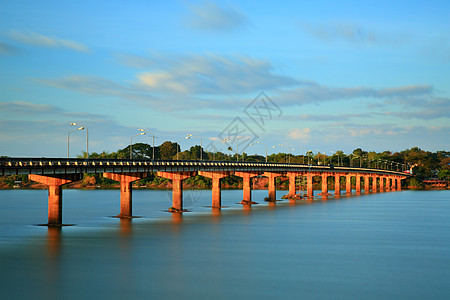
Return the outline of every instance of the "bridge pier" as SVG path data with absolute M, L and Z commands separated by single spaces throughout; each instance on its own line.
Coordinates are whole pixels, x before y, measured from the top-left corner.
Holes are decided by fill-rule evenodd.
M 386 177 L 386 190 L 390 190 L 391 188 L 391 177 L 387 176 L 389 177 Z
M 116 181 L 120 182 L 120 214 L 116 217 L 123 218 L 132 218 L 132 182 L 138 180 L 148 177 L 148 173 L 142 173 L 138 172 L 132 173 L 108 173 L 103 173 L 103 177 Z
M 261 173 L 257 172 L 235 172 L 235 174 L 233 175 L 243 178 L 243 197 L 242 204 L 252 204 L 251 195 L 252 187 L 251 182 L 251 178 L 259 175 Z
M 268 196 L 269 200 L 275 201 L 276 199 L 276 177 L 281 176 L 283 175 L 279 173 L 265 172 L 264 171 L 263 176 L 268 177 Z M 291 193 L 291 181 L 289 184 L 290 189 L 289 194 Z M 294 188 L 295 186 L 295 181 L 294 183 Z
M 43 175 L 29 174 L 29 180 L 37 182 L 44 184 L 48 186 L 48 226 L 62 226 L 62 191 L 61 186 L 68 183 L 75 181 L 81 180 L 82 174 L 71 174 L 49 175 Z
M 379 188 L 380 192 L 384 192 L 385 188 L 384 187 L 384 178 L 386 178 L 382 176 L 378 178 L 380 179 L 379 183 Z
M 296 178 L 298 175 L 298 173 L 296 172 L 287 172 L 286 174 L 289 179 L 289 196 L 295 196 L 296 194 Z
M 375 194 L 377 191 L 377 178 L 376 176 L 372 176 L 372 190 Z
M 313 176 L 315 175 L 310 172 L 308 172 L 307 175 L 307 195 L 308 197 L 312 197 L 314 196 L 313 185 Z
M 358 174 L 356 174 L 356 193 L 359 194 L 361 193 L 361 176 Z
M 183 180 L 196 175 L 196 172 L 188 171 L 190 172 L 172 172 L 158 171 L 157 174 L 158 176 L 172 180 L 172 203 L 171 212 L 179 212 L 183 211 L 183 189 L 182 180 Z
M 401 190 L 401 182 L 402 178 L 397 178 L 397 183 L 396 190 L 399 191 Z
M 205 177 L 213 179 L 212 180 L 212 207 L 215 208 L 220 208 L 221 206 L 221 194 L 220 179 L 224 178 L 228 176 L 232 175 L 232 172 L 215 172 L 199 171 L 198 174 Z
M 351 183 L 351 179 L 352 175 L 350 174 L 346 174 L 346 194 L 351 194 L 352 188 Z
M 336 175 L 335 173 L 335 196 L 341 195 L 340 194 L 341 190 L 340 181 L 341 174 L 337 173 Z
M 364 191 L 366 194 L 370 192 L 370 176 L 366 175 L 364 177 Z

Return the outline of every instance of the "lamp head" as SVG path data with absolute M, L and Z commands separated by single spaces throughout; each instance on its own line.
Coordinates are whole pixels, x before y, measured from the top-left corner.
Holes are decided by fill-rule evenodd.
M 72 122 L 72 123 L 69 124 L 71 125 L 79 125 L 77 124 Z

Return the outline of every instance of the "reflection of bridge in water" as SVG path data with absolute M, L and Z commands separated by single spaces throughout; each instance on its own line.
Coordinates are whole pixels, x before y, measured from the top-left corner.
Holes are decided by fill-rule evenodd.
M 233 175 L 243 178 L 243 199 L 242 204 L 251 205 L 252 177 L 263 176 L 269 178 L 268 189 L 268 200 L 275 200 L 275 177 L 283 176 L 289 178 L 289 196 L 295 197 L 296 193 L 296 178 L 301 177 L 306 178 L 306 197 L 313 197 L 313 177 L 317 176 L 321 177 L 322 196 L 328 196 L 328 177 L 334 178 L 335 196 L 340 195 L 341 191 L 340 179 L 345 176 L 345 188 L 346 194 L 352 194 L 352 177 L 355 177 L 356 184 L 355 188 L 356 193 L 360 193 L 363 187 L 365 193 L 390 190 L 401 190 L 401 180 L 412 176 L 406 173 L 390 170 L 326 165 L 315 165 L 251 162 L 209 161 L 125 160 L 107 159 L 89 159 L 37 158 L 8 158 L 0 160 L 0 176 L 9 175 L 29 175 L 30 180 L 42 183 L 48 186 L 48 225 L 58 226 L 62 224 L 62 185 L 82 179 L 83 173 L 102 173 L 104 177 L 120 182 L 120 193 L 121 211 L 118 217 L 125 218 L 132 218 L 132 182 L 148 177 L 153 172 L 162 177 L 172 180 L 172 205 L 171 210 L 177 212 L 183 211 L 183 180 L 196 175 L 212 178 L 212 209 L 221 208 L 221 193 L 220 180 L 225 177 Z

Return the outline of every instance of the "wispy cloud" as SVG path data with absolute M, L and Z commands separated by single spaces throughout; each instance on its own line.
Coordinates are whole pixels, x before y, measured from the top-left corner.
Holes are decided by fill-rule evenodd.
M 235 94 L 256 93 L 262 90 L 269 90 L 298 85 L 301 83 L 293 78 L 288 76 L 276 74 L 274 68 L 270 62 L 253 58 L 233 56 L 229 57 L 209 54 L 211 55 L 195 55 L 175 57 L 168 57 L 158 61 L 152 61 L 153 67 L 151 71 L 143 72 L 138 75 L 139 82 L 150 91 L 155 92 L 171 93 L 178 94 L 183 93 L 199 95 L 226 95 Z
M 14 54 L 20 52 L 20 49 L 16 47 L 6 43 L 2 42 L 0 42 L 0 55 L 5 54 Z
M 343 41 L 357 45 L 385 45 L 402 44 L 406 43 L 410 38 L 406 35 L 398 35 L 383 33 L 368 29 L 358 24 L 339 22 L 333 23 L 325 23 L 319 24 L 301 23 L 300 26 L 304 31 L 315 38 L 328 42 Z
M 305 142 L 310 139 L 311 131 L 311 129 L 309 128 L 304 128 L 302 129 L 296 128 L 289 130 L 288 134 L 288 138 L 295 140 L 299 140 L 303 142 Z
M 209 1 L 204 1 L 199 4 L 190 4 L 189 6 L 190 14 L 187 19 L 187 24 L 192 28 L 205 31 L 218 32 L 226 32 L 233 31 L 246 25 L 248 21 L 244 14 L 235 8 L 229 7 L 221 7 L 214 3 Z
M 405 100 L 413 97 L 428 96 L 433 93 L 433 87 L 429 85 L 415 85 L 376 89 L 368 87 L 352 87 L 340 88 L 323 86 L 319 84 L 310 83 L 302 87 L 283 91 L 280 96 L 283 105 L 300 105 L 323 102 L 361 98 L 384 99 L 401 99 Z
M 87 53 L 90 51 L 88 47 L 80 43 L 71 40 L 48 36 L 34 32 L 29 32 L 11 31 L 6 35 L 13 40 L 19 43 L 30 45 L 38 47 L 56 48 L 60 48 L 67 49 L 79 52 Z

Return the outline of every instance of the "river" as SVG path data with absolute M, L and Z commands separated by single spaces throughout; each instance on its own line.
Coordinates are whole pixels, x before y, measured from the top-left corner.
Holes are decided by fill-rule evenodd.
M 190 211 L 182 215 L 165 212 L 171 204 L 171 191 L 133 190 L 133 213 L 139 217 L 129 221 L 110 217 L 119 213 L 119 190 L 63 190 L 63 223 L 72 225 L 60 229 L 35 226 L 47 220 L 47 190 L 1 190 L 0 196 L 0 287 L 2 299 L 287 299 L 450 299 L 450 191 L 402 191 L 323 198 L 319 196 L 312 201 L 279 201 L 273 206 L 262 200 L 268 195 L 266 190 L 253 190 L 253 200 L 259 203 L 246 210 L 238 203 L 242 198 L 242 190 L 222 190 L 223 210 L 215 211 L 208 207 L 211 203 L 211 192 L 207 190 L 184 191 L 185 205 Z M 278 200 L 287 191 L 277 191 Z

